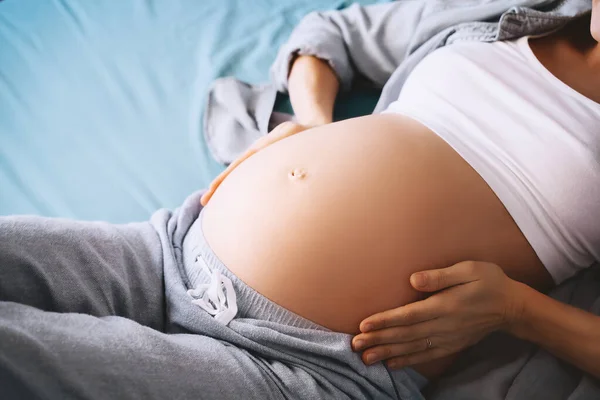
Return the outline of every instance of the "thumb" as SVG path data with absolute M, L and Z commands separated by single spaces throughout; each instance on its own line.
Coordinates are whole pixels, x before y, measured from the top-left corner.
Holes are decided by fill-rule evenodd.
M 456 264 L 446 268 L 429 270 L 415 273 L 411 275 L 410 280 L 411 285 L 417 290 L 424 292 L 434 292 L 454 286 L 471 282 L 478 279 L 477 268 L 477 263 L 472 261 L 467 261 Z
M 269 138 L 274 142 L 308 129 L 308 127 L 289 121 L 287 121 L 280 124 L 271 131 L 267 136 Z

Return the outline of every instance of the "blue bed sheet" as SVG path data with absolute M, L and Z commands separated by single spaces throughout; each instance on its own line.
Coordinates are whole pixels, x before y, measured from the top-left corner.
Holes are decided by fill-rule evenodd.
M 176 207 L 191 192 L 205 186 L 223 168 L 211 158 L 202 139 L 201 122 L 207 88 L 216 77 L 231 75 L 255 83 L 267 81 L 269 67 L 279 47 L 303 15 L 315 9 L 329 9 L 346 7 L 351 2 L 336 0 L 156 0 L 113 1 L 109 0 L 6 0 L 0 2 L 0 214 L 32 214 L 117 222 L 143 220 L 160 207 Z M 363 5 L 382 1 L 362 0 Z

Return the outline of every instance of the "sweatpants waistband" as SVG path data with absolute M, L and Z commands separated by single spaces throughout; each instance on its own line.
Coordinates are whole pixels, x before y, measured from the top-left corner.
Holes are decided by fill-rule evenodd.
M 217 270 L 231 280 L 236 293 L 238 310 L 235 318 L 245 318 L 269 321 L 285 325 L 301 328 L 329 331 L 330 330 L 296 314 L 277 304 L 262 295 L 246 284 L 228 269 L 215 254 L 205 239 L 202 227 L 203 208 L 199 216 L 190 228 L 183 242 L 183 265 L 185 273 L 192 289 L 202 284 L 209 284 L 212 277 L 204 266 L 208 266 L 210 270 Z

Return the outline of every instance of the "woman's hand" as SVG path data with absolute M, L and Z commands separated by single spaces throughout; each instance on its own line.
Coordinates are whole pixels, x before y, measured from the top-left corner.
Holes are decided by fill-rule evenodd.
M 390 368 L 400 368 L 430 361 L 456 353 L 476 343 L 492 331 L 509 328 L 522 311 L 524 302 L 522 294 L 524 285 L 507 277 L 501 268 L 494 263 L 467 261 L 442 269 L 425 271 L 413 274 L 410 279 L 411 285 L 416 289 L 423 292 L 438 292 L 423 300 L 371 316 L 362 321 L 360 325 L 361 334 L 354 337 L 352 344 L 355 351 L 365 350 L 362 357 L 366 365 L 386 359 Z
M 201 203 L 204 207 L 208 202 L 216 190 L 226 177 L 245 160 L 254 154 L 272 144 L 287 137 L 288 137 L 310 128 L 308 127 L 289 121 L 281 124 L 276 127 L 268 134 L 260 138 L 249 147 L 248 150 L 235 160 L 221 173 L 212 181 L 208 189 L 201 198 Z

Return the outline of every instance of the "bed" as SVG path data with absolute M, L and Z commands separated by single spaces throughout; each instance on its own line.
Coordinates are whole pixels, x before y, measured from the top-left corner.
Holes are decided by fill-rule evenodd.
M 155 209 L 177 207 L 188 194 L 208 184 L 223 168 L 209 153 L 203 139 L 201 122 L 208 89 L 216 78 L 229 75 L 252 84 L 268 80 L 268 70 L 278 48 L 303 15 L 315 9 L 334 9 L 349 6 L 350 0 L 257 0 L 250 3 L 239 0 L 132 0 L 128 1 L 32 0 L 0 0 L 0 215 L 25 214 L 107 221 L 118 223 L 145 220 Z M 374 107 L 375 95 L 351 97 L 341 103 L 337 113 L 340 118 L 367 112 Z M 282 97 L 276 104 L 282 110 L 290 110 L 289 101 Z M 363 5 L 382 1 L 360 0 Z
M 118 223 L 144 220 L 159 207 L 175 208 L 192 192 L 207 185 L 223 168 L 211 155 L 203 139 L 202 120 L 208 91 L 214 79 L 228 75 L 253 84 L 268 81 L 268 69 L 279 47 L 305 13 L 317 9 L 338 9 L 348 6 L 351 1 L 337 0 L 138 0 L 121 1 L 101 0 L 0 0 L 0 215 L 25 214 L 108 221 Z M 600 393 L 599 383 L 528 343 L 496 333 L 465 354 L 446 377 L 428 389 L 428 399 L 589 398 L 590 393 Z M 600 268 L 560 286 L 553 295 L 561 300 L 600 314 Z M 367 113 L 374 107 L 378 92 L 361 90 L 341 99 L 336 106 L 336 119 Z M 275 104 L 278 111 L 290 112 L 290 101 L 281 95 Z M 360 0 L 364 5 L 384 0 Z

